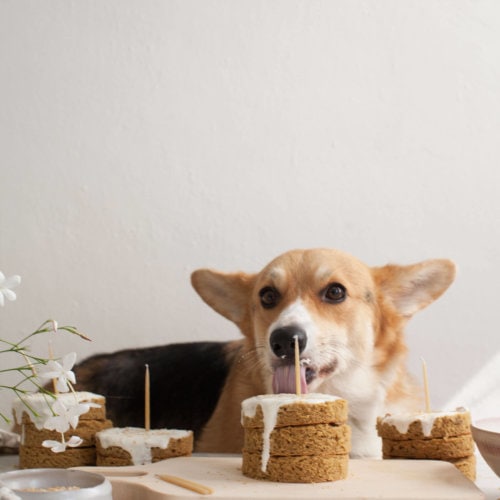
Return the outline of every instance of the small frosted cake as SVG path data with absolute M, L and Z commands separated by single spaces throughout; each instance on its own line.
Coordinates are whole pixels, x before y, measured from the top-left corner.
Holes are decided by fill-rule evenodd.
M 262 395 L 247 399 L 242 404 L 242 424 L 244 428 L 244 442 L 242 472 L 249 477 L 274 481 L 311 483 L 343 479 L 347 476 L 348 456 L 351 446 L 351 435 L 350 428 L 347 424 L 347 401 L 330 395 L 310 393 L 299 396 L 287 394 Z
M 377 431 L 382 440 L 382 450 L 384 458 L 404 458 L 442 460 L 451 462 L 470 479 L 475 480 L 475 467 L 474 444 L 470 428 L 471 422 L 469 412 L 461 408 L 453 412 L 429 412 L 425 413 L 388 415 L 377 418 Z
M 33 423 L 38 429 L 42 429 L 43 425 L 47 418 L 53 415 L 51 407 L 55 399 L 43 393 L 36 393 L 27 395 L 15 400 L 13 404 L 13 412 L 16 423 Z M 90 407 L 88 412 L 80 415 L 80 420 L 106 420 L 106 409 L 104 396 L 88 392 L 60 393 L 56 398 L 66 406 L 70 406 L 75 403 L 92 403 L 98 405 L 95 407 Z
M 19 451 L 19 468 L 64 468 L 80 466 L 95 465 L 96 461 L 95 434 L 104 429 L 112 427 L 112 422 L 106 418 L 105 400 L 103 396 L 87 392 L 58 394 L 57 399 L 68 409 L 77 404 L 90 403 L 97 406 L 91 406 L 87 412 L 79 415 L 78 425 L 75 429 L 71 428 L 63 434 L 65 441 L 69 441 L 72 436 L 79 436 L 83 441 L 76 447 L 67 448 L 61 452 L 55 452 L 42 445 L 45 440 L 61 441 L 61 434 L 53 430 L 44 429 L 44 424 L 48 418 L 54 416 L 51 408 L 56 400 L 46 394 L 38 393 L 23 396 L 21 400 L 16 400 L 13 405 L 13 412 L 15 420 L 21 429 L 21 435 Z
M 142 428 L 126 427 L 128 428 L 110 428 L 96 434 L 97 452 L 97 466 L 120 466 L 149 464 L 172 457 L 185 456 L 191 455 L 193 448 L 193 431 L 181 430 L 156 429 L 147 431 Z

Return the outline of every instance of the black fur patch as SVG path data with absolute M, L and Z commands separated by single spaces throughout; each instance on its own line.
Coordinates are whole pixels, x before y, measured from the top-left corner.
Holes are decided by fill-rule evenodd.
M 135 426 L 144 428 L 144 396 L 145 364 L 149 364 L 151 388 L 151 428 L 188 429 L 193 430 L 196 438 L 210 417 L 220 396 L 229 368 L 227 342 L 195 342 L 160 346 L 142 349 L 130 349 L 108 354 L 95 355 L 78 364 L 74 369 L 77 379 L 76 389 L 93 392 L 105 396 L 108 419 L 112 420 L 115 427 Z

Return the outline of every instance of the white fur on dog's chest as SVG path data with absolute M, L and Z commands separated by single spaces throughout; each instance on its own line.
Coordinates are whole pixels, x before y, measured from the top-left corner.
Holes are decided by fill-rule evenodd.
M 377 417 L 384 414 L 384 401 L 386 396 L 385 391 L 374 383 L 374 375 L 366 372 L 372 370 L 359 368 L 347 376 L 341 377 L 337 380 L 333 377 L 320 385 L 315 391 L 338 396 L 347 400 L 349 407 L 348 423 L 351 427 L 352 437 L 352 447 L 351 456 L 356 458 L 381 457 L 381 443 L 376 431 L 376 421 Z

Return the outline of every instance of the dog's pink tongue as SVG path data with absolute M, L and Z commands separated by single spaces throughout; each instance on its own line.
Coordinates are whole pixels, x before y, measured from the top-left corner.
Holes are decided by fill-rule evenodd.
M 295 369 L 294 365 L 278 366 L 274 372 L 272 385 L 274 394 L 283 393 L 296 393 L 296 386 Z M 300 366 L 300 377 L 301 393 L 306 394 L 308 391 L 305 376 L 306 370 L 304 366 Z

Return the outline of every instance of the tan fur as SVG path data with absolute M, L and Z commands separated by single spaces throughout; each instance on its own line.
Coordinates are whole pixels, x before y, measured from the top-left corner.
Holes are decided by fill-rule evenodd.
M 404 327 L 413 314 L 439 297 L 453 281 L 455 274 L 454 264 L 447 260 L 431 260 L 409 266 L 389 266 L 371 268 L 346 253 L 330 249 L 289 251 L 275 259 L 257 274 L 238 273 L 228 274 L 205 269 L 193 272 L 192 284 L 204 301 L 221 314 L 237 324 L 244 336 L 242 340 L 232 343 L 231 349 L 235 357 L 219 402 L 196 447 L 196 451 L 213 452 L 240 452 L 243 436 L 240 421 L 240 406 L 243 399 L 259 394 L 272 392 L 271 383 L 275 357 L 269 346 L 270 331 L 276 324 L 305 321 L 309 341 L 303 357 L 307 357 L 318 376 L 309 385 L 310 391 L 332 393 L 346 398 L 350 404 L 350 423 L 353 428 L 353 456 L 376 456 L 375 418 L 388 408 L 416 406 L 418 392 L 405 369 L 406 346 L 404 340 Z M 333 282 L 344 284 L 348 294 L 346 300 L 338 304 L 327 303 L 322 297 L 322 290 Z M 279 290 L 281 298 L 275 307 L 266 310 L 260 303 L 259 292 L 264 286 L 272 286 Z

